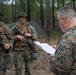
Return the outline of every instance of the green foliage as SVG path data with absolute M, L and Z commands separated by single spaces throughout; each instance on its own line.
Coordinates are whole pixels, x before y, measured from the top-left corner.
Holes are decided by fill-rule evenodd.
M 33 20 L 36 21 L 39 20 L 40 17 L 39 13 L 40 14 L 40 2 L 41 0 L 30 0 L 30 14 L 31 14 L 31 20 Z M 14 12 L 16 12 L 16 15 L 13 15 L 17 17 L 19 12 L 24 11 L 24 12 L 27 12 L 27 0 L 16 0 L 16 2 L 14 6 Z M 54 13 L 53 14 L 55 14 L 58 8 L 59 5 L 59 8 L 62 7 L 63 2 L 64 2 L 64 5 L 70 5 L 73 6 L 72 1 L 71 0 L 54 0 Z M 9 23 L 12 22 L 13 20 L 12 20 L 13 18 L 12 18 L 13 16 L 12 16 L 12 5 L 8 5 L 8 4 L 6 4 L 4 5 L 4 10 L 3 10 L 4 12 L 3 13 L 5 13 L 5 17 L 8 20 Z M 44 13 L 46 11 L 46 7 L 45 7 L 46 6 L 46 0 L 42 0 L 43 1 L 43 9 L 44 9 Z M 52 0 L 50 0 L 50 11 L 51 11 L 51 13 L 49 15 L 52 16 Z M 11 0 L 0 0 L 0 2 L 3 2 L 4 1 L 4 2 L 7 2 Z M 62 1 L 64 1 L 62 2 Z M 15 9 L 16 8 L 16 9 Z M 8 16 L 7 16 L 8 15 Z
M 26 10 L 26 0 L 19 0 L 19 1 L 21 7 L 21 11 L 25 12 Z
M 28 5 L 27 7 L 28 2 L 27 4 L 28 0 L 12 0 L 12 2 L 15 2 L 15 4 L 13 3 L 10 4 L 12 5 L 8 4 L 8 1 L 10 1 L 10 0 L 0 0 L 0 7 L 1 11 L 4 15 L 5 22 L 8 23 L 13 23 L 11 22 L 16 21 L 19 14 L 19 13 L 23 11 L 27 13 Z M 40 7 L 41 1 L 43 1 L 43 5 L 41 5 L 43 7 L 43 11 L 44 17 L 43 15 L 44 19 L 44 25 L 47 25 L 45 21 L 46 21 L 46 9 L 47 11 L 46 5 L 46 1 L 48 0 L 29 0 L 30 2 L 30 15 L 31 21 L 37 22 L 40 26 L 42 22 L 41 17 L 42 13 L 41 15 L 41 9 L 40 11 L 41 7 Z M 51 25 L 52 28 L 54 24 L 53 22 L 55 22 L 56 18 L 56 11 L 60 8 L 65 5 L 69 5 L 76 8 L 76 4 L 74 7 L 74 3 L 76 3 L 76 0 L 74 0 L 74 2 L 71 0 L 50 0 L 50 9 L 49 7 L 50 12 L 49 16 L 52 18 L 50 19 L 51 23 L 50 25 Z M 5 5 L 4 3 L 5 1 Z
M 38 4 L 36 0 L 31 0 L 30 5 L 31 5 L 30 10 L 31 14 L 30 12 L 31 16 L 31 19 L 35 21 L 37 21 L 39 18 L 39 8 Z

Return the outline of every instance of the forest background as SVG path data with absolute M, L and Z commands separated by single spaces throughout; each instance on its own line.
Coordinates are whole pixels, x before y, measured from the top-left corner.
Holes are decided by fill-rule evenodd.
M 58 9 L 66 5 L 70 6 L 76 10 L 76 0 L 0 0 L 0 14 L 3 14 L 3 17 L 1 18 L 0 19 L 4 22 L 11 28 L 18 22 L 18 18 L 17 18 L 20 12 L 24 12 L 27 13 L 28 19 L 28 23 L 29 23 L 33 26 L 34 26 L 37 31 L 38 34 L 40 39 L 38 40 L 41 42 L 47 42 L 51 45 L 52 44 L 57 44 L 58 40 L 63 33 L 62 33 L 60 28 L 59 27 L 58 22 L 57 24 L 56 12 Z M 55 75 L 53 74 L 52 74 L 50 70 L 50 66 L 48 54 L 43 51 L 39 49 L 38 51 L 40 55 L 38 59 L 32 63 L 33 68 L 32 71 L 32 75 Z M 15 75 L 15 68 L 13 67 L 12 69 L 7 71 L 6 75 Z M 23 68 L 23 73 L 24 71 L 24 66 Z
M 18 20 L 18 18 L 17 18 L 20 12 L 24 12 L 27 13 L 28 18 L 28 22 L 35 27 L 37 31 L 40 38 L 43 37 L 45 37 L 47 42 L 49 42 L 50 38 L 55 38 L 60 37 L 60 36 L 62 33 L 60 29 L 56 20 L 56 11 L 60 8 L 66 5 L 70 6 L 76 10 L 76 0 L 0 0 L 0 13 L 4 14 L 3 15 L 2 21 L 6 23 L 10 28 L 12 28 Z

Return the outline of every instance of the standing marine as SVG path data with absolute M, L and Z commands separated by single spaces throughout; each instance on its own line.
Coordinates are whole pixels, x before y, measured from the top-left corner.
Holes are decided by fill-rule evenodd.
M 27 14 L 26 16 L 25 12 L 21 12 L 19 16 L 18 15 L 19 23 L 15 25 L 12 29 L 13 36 L 14 44 L 13 50 L 15 55 L 14 61 L 15 65 L 15 70 L 16 74 L 14 75 L 22 75 L 22 71 L 23 63 L 25 63 L 25 75 L 31 75 L 31 50 L 32 52 L 31 48 L 30 48 L 28 43 L 27 42 L 28 39 L 32 44 L 33 42 L 33 40 L 38 38 L 37 35 L 37 33 L 34 27 L 33 27 L 27 23 Z M 19 30 L 21 34 L 22 32 L 23 35 L 18 34 L 15 30 L 15 28 Z
M 12 42 L 11 31 L 10 30 L 5 23 L 3 23 L 0 19 L 0 71 L 0 75 L 5 75 L 6 69 L 10 69 L 11 65 L 9 64 L 14 62 L 10 60 L 12 59 L 9 53 L 12 48 Z M 1 20 L 1 17 L 4 15 L 0 14 L 0 18 Z

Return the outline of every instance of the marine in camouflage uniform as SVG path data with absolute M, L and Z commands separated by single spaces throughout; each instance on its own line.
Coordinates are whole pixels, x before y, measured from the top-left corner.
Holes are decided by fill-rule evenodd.
M 50 57 L 50 59 L 51 71 L 56 75 L 76 75 L 76 15 L 74 11 L 74 10 L 69 7 L 66 6 L 62 8 L 57 12 L 61 12 L 61 13 L 65 11 L 66 13 L 70 12 L 69 15 L 71 12 L 70 18 L 72 15 L 73 19 L 71 18 L 70 20 L 72 21 L 68 22 L 66 21 L 66 25 L 68 23 L 68 27 L 67 25 L 68 29 L 67 28 L 66 32 L 61 38 L 58 43 L 56 50 L 55 55 Z M 62 21 L 64 20 L 62 20 L 60 22 L 59 20 L 59 24 L 62 25 L 63 24 L 60 24 L 61 22 Z M 64 18 L 66 15 L 65 13 L 65 15 Z
M 11 37 L 11 32 L 10 29 L 3 22 L 0 21 L 0 37 L 2 37 L 2 41 L 0 42 L 0 75 L 5 75 L 6 69 L 9 69 L 10 68 L 10 62 L 13 63 L 10 61 L 11 58 L 10 58 L 10 55 L 9 55 L 9 49 L 11 50 L 12 47 L 12 37 Z M 8 46 L 7 48 L 5 47 L 6 44 Z M 3 43 L 4 44 L 4 46 L 1 43 Z M 9 60 L 9 61 L 8 60 Z
M 24 21 L 24 22 L 23 26 L 21 22 L 20 22 L 14 27 L 13 26 L 12 30 L 14 37 L 13 36 L 14 42 L 14 49 L 13 50 L 15 54 L 15 59 L 14 57 L 15 63 L 15 67 L 16 75 L 22 75 L 22 71 L 23 63 L 25 63 L 25 75 L 31 75 L 31 50 L 27 43 L 22 42 L 24 41 L 18 40 L 17 35 L 19 35 L 15 33 L 14 28 L 19 28 L 17 29 L 23 34 L 30 33 L 32 37 L 33 38 L 29 40 L 32 42 L 32 39 L 37 39 L 37 34 L 35 29 L 33 28 L 35 27 L 30 26 L 32 25 L 26 24 L 28 23 Z M 21 19 L 23 18 L 25 21 L 26 17 L 26 14 L 23 12 L 21 12 L 18 18 Z

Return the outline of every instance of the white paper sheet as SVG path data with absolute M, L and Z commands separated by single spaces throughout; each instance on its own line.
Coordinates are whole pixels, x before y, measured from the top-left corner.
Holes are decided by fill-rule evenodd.
M 48 44 L 46 43 L 41 43 L 38 41 L 34 41 L 34 44 L 39 47 L 39 48 L 43 50 L 49 54 L 54 55 L 55 53 L 55 49 Z

